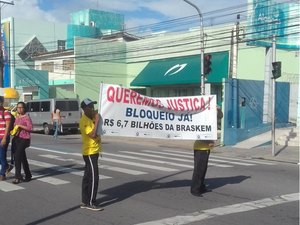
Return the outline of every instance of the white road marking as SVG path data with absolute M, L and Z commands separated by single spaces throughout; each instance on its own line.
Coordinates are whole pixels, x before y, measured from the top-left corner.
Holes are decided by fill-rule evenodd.
M 32 173 L 32 179 L 34 179 L 47 183 L 55 185 L 58 185 L 70 183 L 69 181 L 64 180 L 52 177 L 51 178 L 51 174 L 49 173 L 37 174 L 39 173 Z M 14 172 L 11 172 L 11 174 L 14 174 Z
M 225 162 L 231 164 L 238 165 L 249 166 L 253 166 L 256 164 L 250 163 L 236 162 L 223 160 L 219 159 L 216 159 L 212 157 L 211 158 L 210 156 L 209 161 L 218 162 L 223 162 L 223 163 Z
M 177 155 L 176 153 L 176 157 L 177 156 L 181 158 L 171 158 L 168 156 L 164 156 L 158 155 L 163 153 L 149 150 L 142 150 L 146 152 L 154 153 L 155 154 L 150 154 L 137 152 L 125 151 L 120 151 L 121 153 L 137 155 L 149 157 L 165 159 L 171 159 L 175 161 L 177 161 L 193 163 L 192 157 L 187 157 L 190 159 L 182 159 L 180 155 L 179 154 Z M 164 155 L 174 155 L 172 154 L 164 153 L 166 154 L 162 154 Z M 158 154 L 156 154 L 157 152 Z
M 78 156 L 78 153 L 71 153 L 63 152 L 55 150 L 52 150 L 44 148 L 30 146 L 30 149 L 33 149 L 43 151 L 49 152 L 62 154 L 69 155 L 74 155 Z
M 175 172 L 179 170 L 175 169 L 172 169 L 172 168 L 156 166 L 152 165 L 148 165 L 143 163 L 137 163 L 128 161 L 113 159 L 104 157 L 104 158 L 101 159 L 104 161 L 105 161 L 117 163 L 128 165 L 139 167 L 151 169 L 156 170 L 168 172 Z
M 147 172 L 137 171 L 139 170 L 134 170 L 123 168 L 111 166 L 105 165 L 100 165 L 99 167 L 100 169 L 104 169 L 117 172 L 123 173 L 131 175 L 143 175 L 148 174 Z M 47 154 L 48 155 L 40 155 L 38 156 L 44 157 L 61 161 L 68 161 L 75 162 L 75 163 L 80 165 L 84 165 L 84 162 L 79 160 L 71 159 L 66 159 L 62 158 L 59 156 Z
M 276 163 L 268 162 L 261 161 L 255 160 L 251 160 L 253 159 L 249 160 L 241 159 L 233 158 L 229 157 L 221 156 L 212 155 L 211 157 L 215 158 L 224 159 L 232 160 L 233 161 L 246 162 L 258 164 L 267 165 L 276 165 Z
M 194 153 L 192 152 L 185 152 L 183 151 L 182 153 L 174 150 L 164 150 L 160 151 L 146 150 L 141 150 L 144 152 L 154 153 L 158 153 L 164 155 L 169 155 L 188 158 L 193 158 Z
M 214 155 L 210 155 L 210 157 L 209 161 L 217 162 L 221 162 L 231 164 L 237 165 L 250 166 L 254 166 L 255 161 L 254 160 L 252 161 L 248 160 L 248 162 L 244 162 L 247 160 L 243 160 L 227 158 L 227 160 L 222 160 L 226 158 L 222 157 L 215 157 Z M 185 155 L 183 155 L 175 153 L 162 152 L 158 152 L 151 150 L 142 150 L 145 152 L 155 153 L 157 154 L 168 155 L 181 157 L 185 157 L 189 158 L 193 155 L 189 156 L 191 154 Z M 236 162 L 237 161 L 239 162 Z
M 14 191 L 19 190 L 25 189 L 25 188 L 19 185 L 17 185 L 10 183 L 6 181 L 1 181 L 0 184 L 0 190 L 6 192 Z
M 70 183 L 69 181 L 64 180 L 56 178 L 49 176 L 50 177 L 46 176 L 48 177 L 38 178 L 37 180 L 47 183 L 54 185 L 60 185 Z
M 107 161 L 112 162 L 129 165 L 145 168 L 146 168 L 163 171 L 168 172 L 174 172 L 178 171 L 177 169 L 167 168 L 168 167 L 163 167 L 148 165 L 140 163 L 136 163 L 122 160 L 118 160 L 109 158 L 101 158 L 102 161 Z M 33 149 L 50 152 L 61 154 L 71 155 L 80 156 L 82 155 L 78 153 L 67 153 L 54 150 L 44 149 L 46 148 L 30 147 Z
M 100 165 L 100 168 L 113 171 L 127 174 L 133 175 L 137 176 L 135 175 L 143 175 L 148 174 L 147 172 L 137 171 L 139 170 L 134 170 L 118 167 L 111 166 L 107 165 Z
M 173 169 L 169 168 L 156 166 L 137 163 L 127 161 L 119 160 L 107 158 L 101 158 L 102 161 L 106 161 L 119 163 L 128 165 L 135 166 L 139 167 L 152 169 L 159 170 L 167 172 L 174 172 L 178 171 L 177 169 Z M 79 153 L 71 153 L 61 152 L 56 150 L 44 149 L 46 148 L 31 147 L 32 149 L 49 152 L 54 153 L 77 156 L 83 156 Z M 232 167 L 231 165 L 218 164 L 210 163 L 209 161 L 208 165 L 211 166 L 221 167 L 225 168 Z M 121 172 L 123 170 L 124 173 L 126 171 L 120 168 L 114 167 L 115 169 L 113 170 Z M 143 172 L 138 171 L 137 175 L 139 175 L 143 173 Z M 105 169 L 112 168 L 110 167 L 106 167 Z M 153 156 L 152 154 L 151 156 Z M 169 158 L 168 156 L 167 158 Z
M 248 159 L 241 159 L 224 156 L 220 156 L 212 155 L 210 157 L 223 159 L 234 160 L 232 161 L 246 162 L 259 164 L 266 165 L 276 165 L 276 163 L 270 162 L 266 162 L 262 160 Z M 183 155 L 183 157 L 186 157 L 193 156 L 193 152 L 187 152 L 179 153 L 179 151 L 173 150 L 165 150 L 167 149 L 161 151 L 173 153 L 175 153 L 171 155 L 178 156 Z M 146 151 L 151 151 L 149 150 L 143 150 Z
M 46 168 L 60 172 L 69 173 L 75 175 L 83 176 L 83 171 L 77 170 L 72 168 L 68 168 L 60 166 L 53 164 L 43 162 L 32 160 L 28 160 L 29 164 L 41 167 Z M 100 179 L 108 179 L 112 177 L 101 175 L 100 174 Z
M 147 158 L 148 159 L 144 158 L 132 156 L 128 156 L 123 154 L 118 154 L 104 153 L 104 155 L 114 156 L 117 157 L 131 159 L 142 161 L 151 162 L 155 163 L 168 165 L 181 167 L 188 168 L 193 168 L 193 166 L 191 165 L 175 163 L 170 162 L 166 161 L 159 160 L 155 160 Z
M 216 217 L 221 216 L 237 213 L 245 212 L 259 209 L 277 205 L 291 202 L 295 201 L 299 201 L 299 193 L 293 193 L 291 194 L 283 195 L 259 200 L 225 206 L 215 208 L 187 214 L 183 215 L 180 215 L 168 218 L 136 224 L 137 225 L 182 225 L 196 222 Z
M 142 151 L 151 153 L 156 154 L 155 157 L 157 157 L 178 161 L 183 161 L 193 163 L 195 162 L 192 160 L 182 159 L 182 157 L 193 158 L 190 156 L 186 156 L 178 154 L 173 154 L 161 152 L 159 152 L 151 150 L 142 150 Z M 228 168 L 233 167 L 233 166 L 225 164 L 222 164 L 209 162 L 208 165 L 211 166 L 226 168 Z M 128 154 L 137 154 L 146 156 L 150 156 L 154 157 L 152 154 L 140 153 L 131 152 L 127 151 L 121 151 Z M 158 156 L 157 154 L 167 155 L 176 156 L 181 157 L 179 158 L 172 158 L 168 156 Z

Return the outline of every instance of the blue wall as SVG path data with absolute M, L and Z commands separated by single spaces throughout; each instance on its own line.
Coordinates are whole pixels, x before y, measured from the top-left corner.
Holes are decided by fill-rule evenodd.
M 263 123 L 263 107 L 264 85 L 263 81 L 246 80 L 228 79 L 225 83 L 224 100 L 225 98 L 224 107 L 224 128 L 223 126 L 224 134 L 224 145 L 233 145 L 241 141 L 267 131 L 271 128 L 271 123 Z M 289 98 L 290 88 L 289 83 L 281 82 L 276 82 L 276 96 L 275 113 L 276 117 L 275 124 L 279 126 L 285 123 L 288 123 L 289 109 Z

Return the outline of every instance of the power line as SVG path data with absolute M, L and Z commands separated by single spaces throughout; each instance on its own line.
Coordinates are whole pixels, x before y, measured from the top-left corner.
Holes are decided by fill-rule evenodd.
M 161 25 L 165 24 L 168 25 L 167 29 L 172 30 L 172 27 L 177 27 L 179 31 L 181 29 L 180 27 L 188 25 L 190 28 L 191 22 L 192 21 L 188 18 L 193 18 L 193 21 L 197 21 L 198 23 L 198 19 L 197 16 L 191 16 L 189 17 L 185 17 L 177 19 L 162 22 L 133 28 L 125 29 L 125 32 L 131 33 L 132 31 L 134 34 L 134 29 L 137 29 L 146 30 L 152 27 L 154 30 L 156 25 Z M 244 4 L 236 6 L 218 10 L 205 13 L 204 14 L 204 15 L 208 15 L 213 14 L 216 12 L 224 12 L 229 11 L 235 9 L 237 9 L 251 5 L 249 2 L 248 4 Z M 54 44 L 56 44 L 56 41 L 52 41 L 50 42 L 46 42 L 42 43 L 44 46 Z M 218 15 L 220 16 L 211 17 L 208 19 L 215 19 L 222 18 L 225 16 L 223 15 Z M 178 25 L 176 21 L 186 21 L 185 23 L 180 26 Z M 241 11 L 237 11 L 230 14 L 231 15 L 236 15 L 241 13 Z M 144 39 L 152 35 L 147 35 L 142 36 Z M 267 6 L 269 7 L 274 6 L 278 4 L 279 3 L 275 3 L 272 5 Z M 268 2 L 271 0 L 264 0 L 266 1 L 261 1 L 261 3 Z M 24 46 L 13 46 L 16 48 L 20 47 L 20 48 Z M 290 2 L 294 2 L 290 0 L 285 2 Z M 247 10 L 242 11 L 247 13 Z M 72 39 L 70 40 L 67 39 L 67 41 L 72 41 Z M 261 9 L 265 7 L 264 5 L 264 7 L 260 7 Z M 204 18 L 205 21 L 208 18 Z M 223 22 L 219 24 L 224 24 L 224 22 Z M 228 22 L 227 20 L 226 23 Z
M 181 44 L 174 41 L 170 43 L 170 40 L 169 40 L 165 42 L 170 44 L 169 45 L 165 45 L 161 43 L 160 42 L 158 46 L 152 45 L 146 44 L 148 45 L 139 45 L 136 47 L 132 49 L 128 50 L 127 49 L 120 51 L 119 49 L 110 51 L 109 54 L 114 55 L 121 54 L 125 54 L 137 52 L 150 49 L 152 50 L 156 50 L 165 48 L 169 48 L 176 47 L 184 45 L 195 44 L 199 42 L 197 36 L 193 36 L 188 39 L 184 40 Z M 214 41 L 219 40 L 223 42 L 227 40 L 228 40 L 228 44 L 224 44 L 226 45 L 230 45 L 229 41 L 231 37 L 230 32 L 232 30 L 228 30 L 228 36 L 215 37 L 213 40 L 208 40 L 210 41 Z M 76 56 L 76 59 L 86 59 L 84 58 L 99 56 L 99 52 L 94 54 L 87 54 L 80 56 Z M 102 54 L 101 55 L 102 57 L 105 56 L 105 52 L 101 52 L 107 49 L 107 47 L 99 50 Z M 261 32 L 248 32 L 250 33 L 245 33 L 245 36 L 252 34 L 258 34 Z M 286 26 L 279 29 L 286 28 L 297 27 L 297 25 L 289 25 L 291 26 Z M 65 57 L 56 57 L 57 60 L 61 59 L 65 59 Z M 276 29 L 272 29 L 266 30 L 263 32 L 268 31 L 275 31 Z M 122 58 L 117 58 L 117 60 L 126 59 L 126 57 Z M 213 45 L 209 48 L 212 48 L 217 47 Z M 70 60 L 70 57 L 66 58 Z M 74 59 L 74 55 L 72 58 Z
M 165 43 L 166 43 L 170 44 L 170 40 L 166 40 L 164 44 L 163 42 L 158 42 L 160 43 L 155 42 L 156 46 L 152 44 L 151 46 L 148 42 L 147 45 L 138 45 L 134 48 L 131 48 L 128 52 L 127 48 L 124 50 L 120 51 L 119 49 L 115 50 L 113 50 L 109 48 L 109 54 L 119 54 L 132 53 L 136 51 L 146 50 L 151 49 L 153 50 L 161 48 L 171 47 L 175 47 L 179 45 L 181 45 L 174 41 L 176 41 L 176 40 L 175 36 L 174 38 L 171 45 L 165 45 Z M 212 40 L 208 40 L 208 42 L 219 40 L 226 41 L 226 39 L 230 40 L 231 36 L 231 28 L 226 31 L 227 32 L 223 31 L 218 33 L 213 31 L 210 35 L 208 32 L 208 37 L 213 37 Z M 180 40 L 182 43 L 182 45 L 191 44 L 199 42 L 198 38 L 198 34 L 194 36 L 189 36 L 189 39 L 185 39 L 184 41 Z M 100 52 L 102 56 L 105 56 L 105 52 L 108 48 L 107 46 L 102 48 L 98 48 L 99 53 L 95 54 L 90 54 L 77 57 L 77 58 L 86 57 L 97 56 Z M 265 30 L 262 32 L 270 31 L 274 31 L 286 28 L 292 29 L 289 28 L 292 28 L 297 29 L 297 24 L 294 25 L 286 26 L 274 29 L 274 28 L 269 30 Z M 244 36 L 263 33 L 260 31 L 256 32 L 252 32 L 244 33 Z M 93 46 L 98 45 L 93 40 L 90 44 L 89 42 L 85 44 L 83 44 L 87 46 L 92 44 Z M 74 60 L 74 56 L 72 57 L 56 57 L 56 59 L 63 59 L 67 58 L 68 59 L 73 58 Z M 299 19 L 299 17 L 294 17 L 296 18 L 289 18 L 292 19 Z M 84 45 L 78 45 L 78 47 L 82 47 Z M 19 61 L 14 61 L 15 64 Z M 97 43 L 100 44 L 106 44 L 104 43 Z M 19 62 L 21 62 L 20 59 Z
M 174 43 L 173 45 L 169 46 L 165 46 L 153 48 L 153 46 L 151 46 L 152 48 L 150 49 L 155 50 L 166 48 L 172 48 L 181 46 L 187 44 L 196 44 L 200 41 L 196 41 L 198 38 L 197 36 L 194 36 L 193 39 L 191 38 L 189 43 L 184 42 L 183 44 Z M 128 50 L 123 51 L 117 50 L 119 51 L 112 52 L 109 54 L 126 54 L 131 53 L 138 52 L 142 50 L 148 50 L 149 46 L 145 46 L 141 45 L 136 48 L 131 50 L 132 51 L 126 51 Z M 97 54 L 88 54 L 90 55 L 85 55 L 77 57 L 75 58 L 78 59 L 86 59 L 89 57 L 96 57 L 99 55 Z M 220 47 L 224 46 L 229 45 L 229 43 L 227 44 L 215 44 L 214 46 L 210 46 L 209 48 Z M 93 60 L 93 61 L 89 59 L 88 62 L 84 62 L 84 63 L 95 62 L 100 62 L 111 61 L 109 60 Z M 230 38 L 230 36 L 226 36 L 228 37 L 221 37 L 218 39 L 223 41 Z M 115 60 L 124 60 L 129 58 L 125 56 L 126 57 L 120 58 L 115 58 Z M 90 42 L 92 43 L 87 43 L 87 45 L 97 43 L 94 41 Z M 196 46 L 194 49 L 190 49 L 189 51 L 197 50 Z M 105 50 L 107 48 L 102 48 L 102 50 Z M 214 35 L 219 35 L 216 33 L 214 33 Z M 146 55 L 142 57 L 146 57 L 148 55 Z M 16 63 L 18 63 L 18 61 L 13 62 Z M 228 29 L 228 35 L 230 30 L 229 31 Z M 196 40 L 194 41 L 192 40 L 194 39 Z M 102 44 L 104 43 L 100 43 L 98 44 Z M 178 52 L 177 50 L 175 53 Z M 293 33 L 296 34 L 298 33 Z M 80 47 L 82 46 L 77 46 Z M 58 59 L 60 58 L 55 58 Z M 83 62 L 78 62 L 81 63 Z

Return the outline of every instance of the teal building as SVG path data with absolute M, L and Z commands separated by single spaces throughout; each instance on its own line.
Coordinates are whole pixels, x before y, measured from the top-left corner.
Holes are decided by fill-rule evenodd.
M 74 48 L 74 37 L 76 36 L 81 37 L 98 38 L 106 34 L 110 34 L 116 32 L 124 30 L 124 15 L 108 12 L 90 9 L 86 9 L 76 12 L 75 12 L 70 15 L 71 19 L 67 29 L 67 48 Z

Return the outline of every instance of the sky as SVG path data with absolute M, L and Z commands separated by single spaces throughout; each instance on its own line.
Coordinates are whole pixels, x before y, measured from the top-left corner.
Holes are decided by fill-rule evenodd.
M 182 0 L 14 0 L 14 5 L 3 4 L 1 8 L 1 16 L 4 18 L 12 16 L 17 18 L 58 22 L 68 23 L 70 20 L 70 13 L 89 8 L 90 9 L 95 9 L 123 14 L 125 17 L 125 27 L 130 28 L 159 23 L 165 21 L 191 16 L 197 15 L 197 10 Z M 247 0 L 189 0 L 199 8 L 202 14 L 203 14 L 217 10 L 239 5 L 247 5 Z M 11 2 L 11 0 L 2 0 L 7 2 Z

